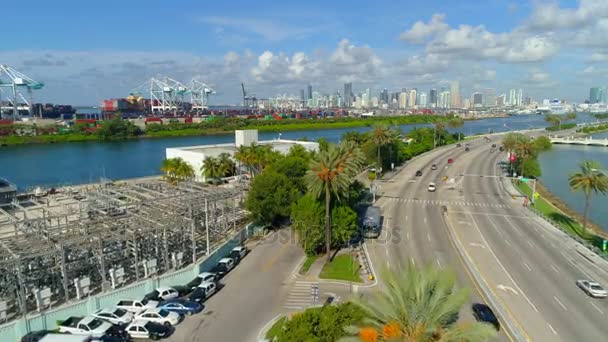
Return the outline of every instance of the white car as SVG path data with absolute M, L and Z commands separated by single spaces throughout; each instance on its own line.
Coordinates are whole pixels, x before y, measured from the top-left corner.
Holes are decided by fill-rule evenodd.
M 156 340 L 168 336 L 171 332 L 172 328 L 152 322 L 143 320 L 135 320 L 126 328 L 126 332 L 127 332 L 130 338 L 142 338 Z
M 193 292 L 189 295 L 188 300 L 201 303 L 212 295 L 217 291 L 217 286 L 215 282 L 203 282 L 195 288 Z
M 580 288 L 590 296 L 592 297 L 599 298 L 604 298 L 608 296 L 608 292 L 598 283 L 590 280 L 577 280 L 576 283 L 579 288 Z
M 218 266 L 219 272 L 220 274 L 224 274 L 229 272 L 234 268 L 235 264 L 234 260 L 231 258 L 223 258 L 218 261 Z
M 435 192 L 436 190 L 436 184 L 432 182 L 430 183 L 429 183 L 428 187 L 428 191 L 431 192 Z
M 156 289 L 155 289 L 154 293 L 156 297 L 165 301 L 179 297 L 179 293 L 177 290 L 170 287 L 160 287 Z
M 139 314 L 134 318 L 137 320 L 142 320 L 149 321 L 169 326 L 177 325 L 181 319 L 181 315 L 175 312 L 172 312 L 164 309 L 156 308 L 152 308 L 145 311 Z
M 132 321 L 134 316 L 133 313 L 128 311 L 124 309 L 116 308 L 108 308 L 102 309 L 96 311 L 91 315 L 97 318 L 104 320 L 117 325 L 128 324 Z
M 145 300 L 122 300 L 117 303 L 116 307 L 136 314 L 150 308 L 155 308 L 159 305 L 159 301 L 151 300 L 143 299 Z
M 238 254 L 239 258 L 241 259 L 245 257 L 248 252 L 248 251 L 247 247 L 243 246 L 237 246 L 232 249 L 232 253 Z

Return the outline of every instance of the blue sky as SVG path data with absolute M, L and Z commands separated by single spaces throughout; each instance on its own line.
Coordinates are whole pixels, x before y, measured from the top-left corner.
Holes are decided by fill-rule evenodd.
M 212 103 L 238 103 L 241 80 L 260 97 L 296 94 L 309 83 L 322 92 L 338 91 L 344 81 L 352 81 L 355 92 L 367 88 L 396 90 L 415 87 L 425 90 L 459 79 L 464 96 L 482 88 L 494 88 L 500 94 L 515 86 L 535 98 L 559 97 L 574 101 L 585 100 L 590 86 L 608 84 L 608 1 L 595 0 L 544 2 L 489 0 L 485 2 L 475 1 L 316 1 L 279 2 L 262 0 L 252 1 L 106 1 L 36 0 L 32 1 L 13 1 L 3 4 L 3 26 L 16 29 L 3 30 L 0 63 L 10 65 L 46 85 L 36 96 L 35 100 L 79 104 L 96 104 L 104 98 L 127 96 L 128 92 L 151 77 L 168 76 L 188 84 L 193 77 L 212 85 L 217 92 Z

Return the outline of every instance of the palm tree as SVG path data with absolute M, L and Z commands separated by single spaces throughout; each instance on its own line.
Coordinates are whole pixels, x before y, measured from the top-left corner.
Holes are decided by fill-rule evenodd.
M 220 153 L 217 159 L 219 164 L 220 174 L 225 177 L 227 176 L 231 176 L 235 174 L 235 168 L 236 166 L 234 161 L 230 155 L 229 153 L 223 152 L 224 153 Z
M 332 193 L 338 200 L 347 193 L 354 177 L 361 168 L 363 161 L 363 156 L 359 148 L 351 142 L 344 142 L 339 145 L 329 144 L 326 150 L 322 150 L 312 159 L 310 168 L 305 175 L 305 181 L 311 194 L 317 198 L 324 194 L 325 196 L 325 225 L 327 262 L 331 261 L 330 247 L 331 249 L 331 223 L 330 221 Z
M 561 121 L 562 121 L 561 117 L 557 115 L 547 114 L 544 119 L 547 122 L 554 126 L 560 126 L 560 130 L 561 128 Z
M 580 163 L 580 171 L 570 174 L 569 179 L 569 184 L 571 191 L 580 191 L 584 193 L 585 197 L 585 203 L 583 221 L 583 233 L 586 233 L 586 228 L 588 213 L 590 205 L 590 200 L 592 193 L 606 195 L 608 192 L 608 177 L 606 173 L 601 170 L 602 166 L 599 162 L 587 160 Z
M 200 170 L 203 174 L 206 179 L 211 179 L 218 178 L 222 176 L 222 171 L 218 158 L 213 157 L 208 155 L 204 160 Z
M 534 156 L 537 152 L 535 145 L 530 138 L 522 134 L 515 146 L 516 155 L 519 159 L 521 164 L 521 176 L 524 177 L 525 165 L 526 160 Z
M 358 329 L 349 329 L 354 333 L 358 333 L 360 340 L 367 341 L 468 341 L 472 342 L 485 341 L 493 337 L 497 333 L 491 325 L 481 322 L 456 324 L 454 321 L 463 305 L 467 303 L 469 295 L 467 289 L 455 287 L 456 279 L 454 273 L 432 267 L 419 270 L 411 265 L 401 271 L 392 271 L 386 270 L 383 275 L 386 286 L 374 297 L 357 300 L 366 313 L 363 326 Z
M 433 138 L 433 148 L 437 147 L 436 146 L 436 137 L 438 134 L 441 135 L 444 133 L 446 125 L 445 122 L 441 121 L 437 121 L 434 125 Z
M 380 150 L 382 146 L 389 144 L 393 141 L 394 137 L 391 133 L 391 131 L 387 126 L 383 125 L 375 125 L 371 132 L 371 137 L 372 141 L 377 147 L 377 172 L 379 172 L 382 167 L 381 161 Z
M 176 184 L 180 180 L 189 180 L 194 178 L 194 170 L 190 164 L 180 158 L 168 158 L 168 159 L 163 160 L 160 170 L 164 173 L 164 177 L 171 183 Z

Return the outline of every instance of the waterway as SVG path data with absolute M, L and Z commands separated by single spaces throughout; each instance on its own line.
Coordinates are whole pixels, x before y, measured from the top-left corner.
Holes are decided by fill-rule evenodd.
M 541 179 L 542 183 L 552 192 L 559 197 L 569 206 L 578 212 L 583 214 L 584 208 L 584 194 L 570 191 L 568 184 L 568 175 L 579 170 L 579 162 L 586 160 L 594 160 L 601 163 L 604 170 L 608 170 L 608 148 L 599 146 L 563 145 L 554 145 L 550 151 L 544 152 L 539 156 L 542 174 Z M 608 231 L 608 196 L 594 195 L 591 201 L 590 217 L 592 221 L 601 226 L 604 230 Z M 603 139 L 608 138 L 608 133 L 599 133 L 592 136 L 597 139 Z

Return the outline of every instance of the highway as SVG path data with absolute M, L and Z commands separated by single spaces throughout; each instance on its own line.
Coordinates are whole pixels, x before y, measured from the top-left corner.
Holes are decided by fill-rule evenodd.
M 442 268 L 450 268 L 456 273 L 459 286 L 463 286 L 471 289 L 471 300 L 461 311 L 459 319 L 463 321 L 472 321 L 471 304 L 479 302 L 487 302 L 470 275 L 448 234 L 448 228 L 441 214 L 441 206 L 449 204 L 444 194 L 448 190 L 441 188 L 436 192 L 429 192 L 427 188 L 430 181 L 441 187 L 443 177 L 453 165 L 446 162 L 450 157 L 457 162 L 464 153 L 464 147 L 449 146 L 438 149 L 411 161 L 399 172 L 390 179 L 379 183 L 381 196 L 376 203 L 382 208 L 384 220 L 381 236 L 376 240 L 367 240 L 369 253 L 377 271 L 383 268 L 398 269 L 410 263 L 420 266 L 432 264 Z M 510 339 L 502 328 L 495 341 L 506 341 Z M 414 176 L 417 170 L 422 170 L 422 176 Z M 431 170 L 431 164 L 436 164 L 438 170 Z M 471 142 L 472 148 L 479 143 Z
M 456 179 L 457 186 L 463 192 L 454 198 L 469 203 L 482 205 L 448 206 L 450 224 L 473 259 L 480 272 L 506 307 L 512 320 L 524 330 L 531 341 L 604 341 L 608 335 L 608 301 L 590 298 L 574 285 L 577 279 L 590 278 L 598 281 L 604 285 L 608 285 L 608 274 L 605 263 L 580 253 L 586 254 L 581 246 L 522 207 L 522 198 L 514 198 L 508 194 L 507 190 L 513 191 L 508 180 L 493 177 L 502 175 L 497 162 L 506 158 L 506 153 L 492 152 L 488 143 L 465 154 L 455 162 L 454 167 L 448 170 L 448 176 Z M 496 145 L 501 142 L 494 137 Z

